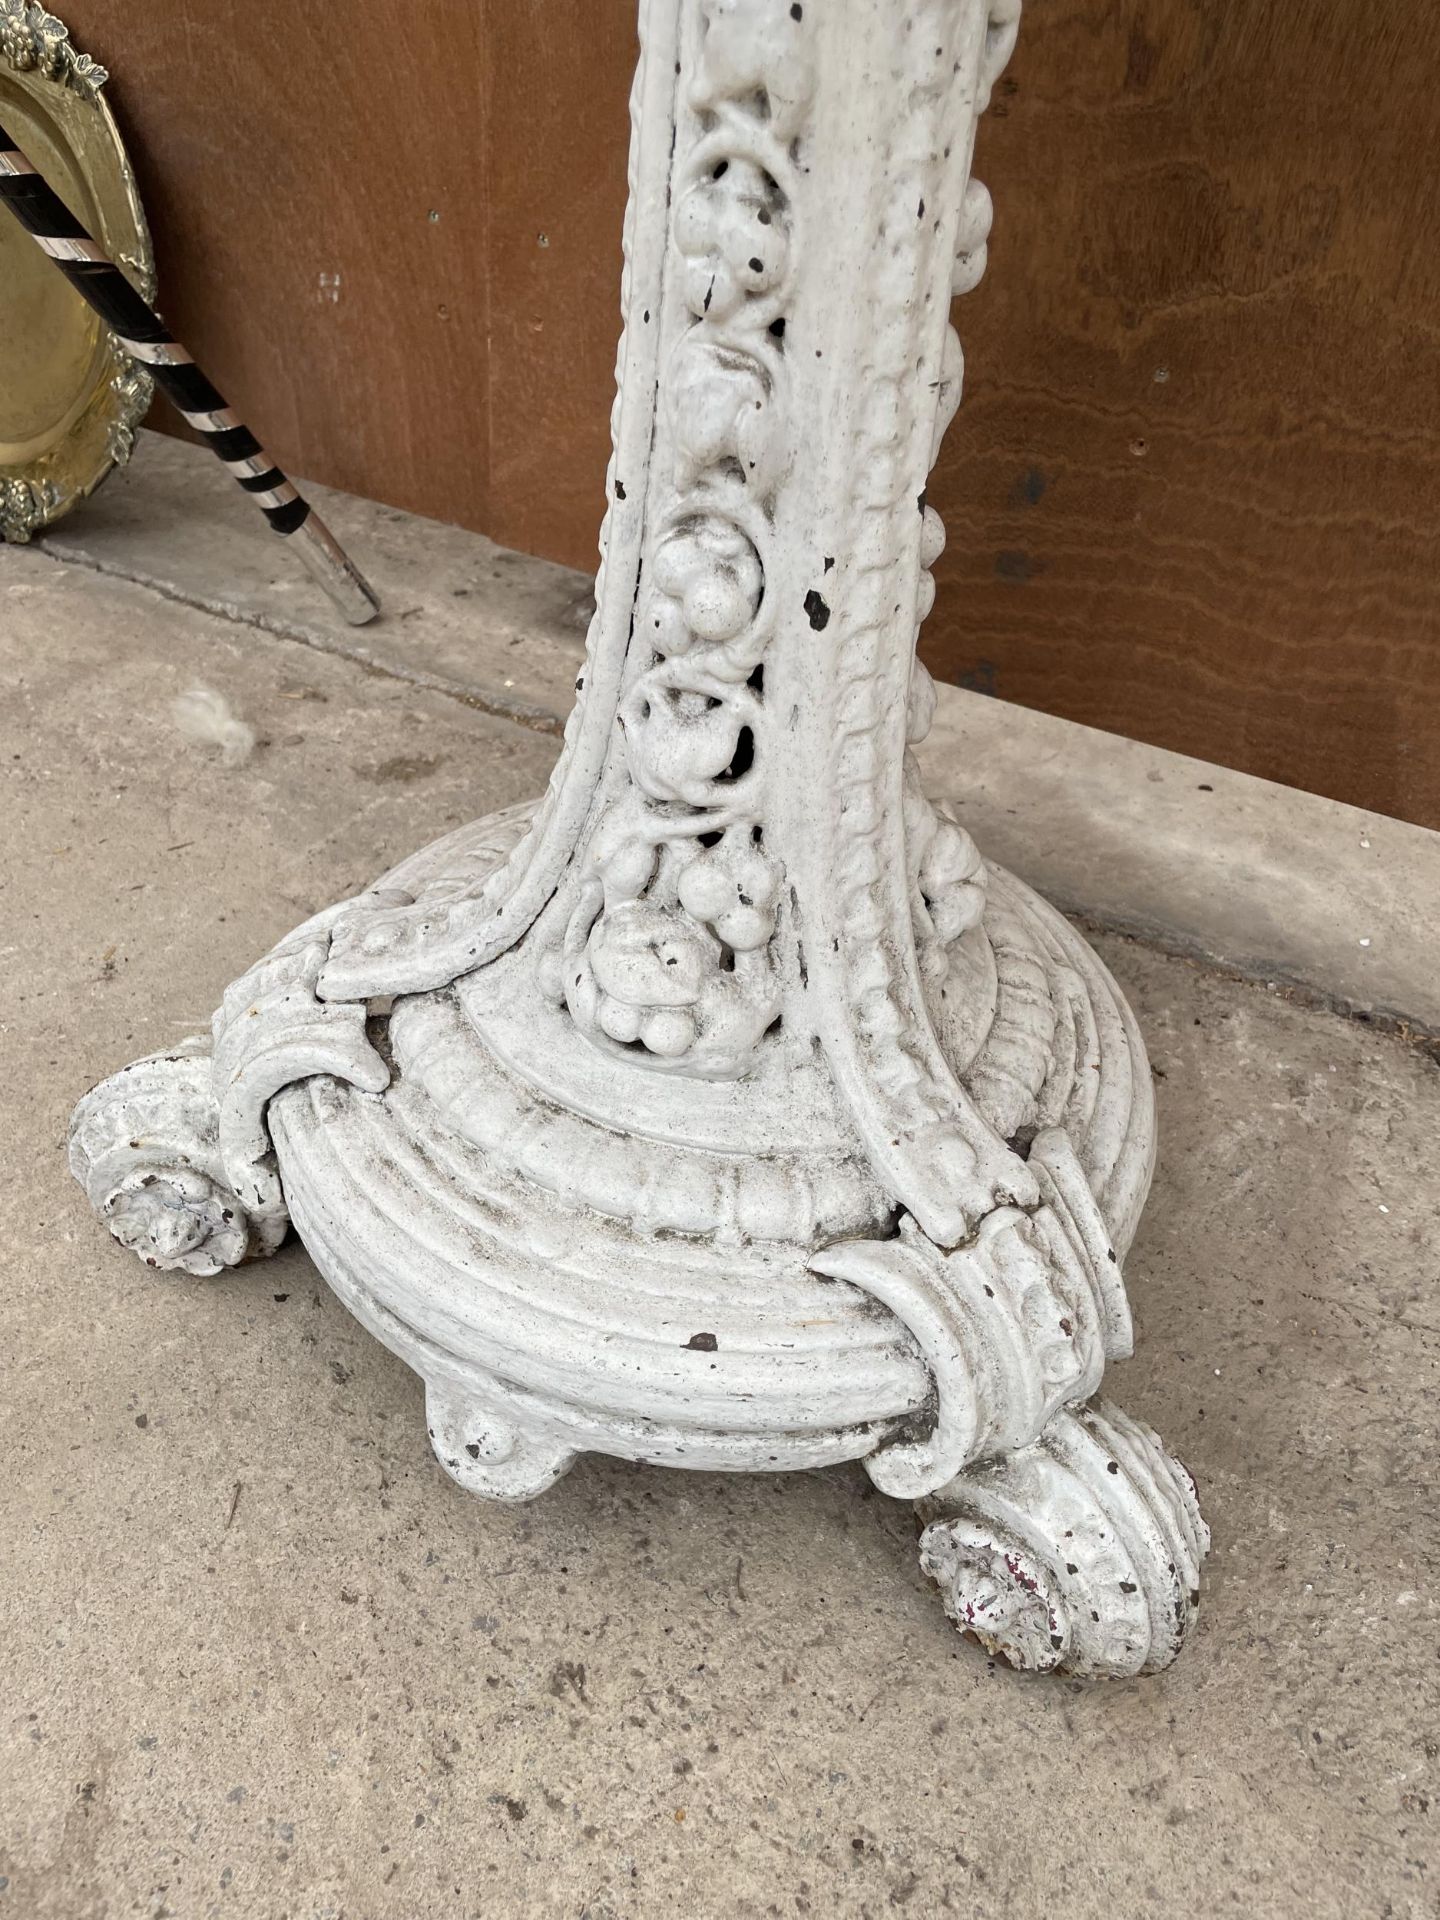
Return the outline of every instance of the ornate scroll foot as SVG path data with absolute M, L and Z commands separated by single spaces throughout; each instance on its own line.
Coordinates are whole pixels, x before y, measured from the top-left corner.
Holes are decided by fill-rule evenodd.
M 426 1388 L 427 1429 L 437 1460 L 462 1488 L 481 1497 L 518 1502 L 534 1498 L 552 1486 L 574 1463 L 576 1452 L 551 1435 L 526 1427 L 477 1399 L 467 1388 L 446 1382 L 428 1381 Z
M 294 1081 L 324 1074 L 373 1093 L 387 1086 L 390 1070 L 365 1038 L 366 1007 L 322 1004 L 313 989 L 328 946 L 327 924 L 344 908 L 333 908 L 302 926 L 230 987 L 212 1023 L 213 1043 L 194 1035 L 172 1051 L 137 1061 L 92 1089 L 72 1115 L 69 1145 L 70 1169 L 115 1237 L 150 1267 L 207 1276 L 278 1249 L 290 1222 L 270 1142 L 265 1113 L 274 1094 Z
M 266 1204 L 241 1204 L 224 1174 L 218 1131 L 218 1110 L 211 1091 L 211 1059 L 207 1041 L 192 1037 L 173 1052 L 139 1060 L 99 1084 L 80 1101 L 71 1120 L 68 1160 L 92 1207 L 118 1241 L 151 1268 L 209 1277 L 246 1260 L 272 1255 L 285 1235 L 289 1217 L 276 1193 Z
M 1196 1617 L 1200 1565 L 1211 1541 L 1189 1476 L 1152 1431 L 1103 1400 L 1056 1416 L 1035 1444 L 958 1476 L 916 1509 L 927 1524 L 921 1540 L 921 1567 L 940 1586 L 947 1611 L 958 1627 L 1017 1669 L 1122 1676 L 1157 1671 L 1172 1662 Z

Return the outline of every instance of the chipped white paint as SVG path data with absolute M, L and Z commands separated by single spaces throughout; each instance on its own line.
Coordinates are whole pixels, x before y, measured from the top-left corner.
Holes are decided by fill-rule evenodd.
M 924 1560 L 957 1623 L 1020 1666 L 1128 1674 L 1165 1664 L 1192 1618 L 1206 1536 L 1188 1480 L 1148 1431 L 1090 1398 L 1131 1335 L 1120 1265 L 1150 1182 L 1154 1119 L 1144 1047 L 1112 980 L 1066 922 L 977 851 L 960 817 L 925 799 L 909 749 L 929 728 L 935 693 L 914 652 L 945 533 L 923 487 L 962 384 L 963 357 L 946 309 L 984 272 L 990 198 L 968 175 L 975 119 L 1013 42 L 1018 6 L 964 1 L 645 0 L 635 93 L 620 381 L 596 614 L 564 751 L 545 798 L 455 833 L 301 929 L 230 989 L 214 1022 L 212 1078 L 199 1051 L 125 1070 L 81 1102 L 71 1152 L 93 1203 L 150 1263 L 206 1273 L 273 1250 L 288 1214 L 332 1288 L 359 1319 L 424 1377 L 430 1438 L 447 1472 L 489 1498 L 531 1498 L 587 1449 L 678 1467 L 758 1470 L 861 1459 L 882 1490 L 922 1502 Z

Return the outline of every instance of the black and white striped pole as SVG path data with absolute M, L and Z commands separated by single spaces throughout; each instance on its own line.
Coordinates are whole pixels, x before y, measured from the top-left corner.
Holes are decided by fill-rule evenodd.
M 370 621 L 380 609 L 377 596 L 310 505 L 269 457 L 189 354 L 19 150 L 0 125 L 0 199 L 117 337 L 124 352 L 149 366 L 157 383 L 262 511 L 273 530 L 291 543 L 347 620 L 356 626 Z

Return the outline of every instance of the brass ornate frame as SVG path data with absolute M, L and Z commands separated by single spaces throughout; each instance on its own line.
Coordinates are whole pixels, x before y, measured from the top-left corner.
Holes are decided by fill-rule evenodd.
M 31 0 L 0 0 L 0 108 L 6 105 L 16 139 L 24 139 L 26 118 L 44 117 L 89 193 L 91 205 L 75 209 L 148 301 L 155 298 L 155 271 L 151 240 L 129 159 L 103 94 L 108 71 L 74 47 L 64 24 Z M 0 465 L 0 539 L 19 543 L 65 514 L 130 455 L 136 429 L 149 407 L 154 383 L 148 371 L 130 358 L 96 319 L 95 350 L 75 405 L 57 424 L 52 441 L 26 460 Z M 16 246 L 31 246 L 17 227 Z

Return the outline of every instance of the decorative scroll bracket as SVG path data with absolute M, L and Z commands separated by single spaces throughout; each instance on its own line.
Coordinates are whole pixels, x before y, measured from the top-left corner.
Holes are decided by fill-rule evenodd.
M 900 1434 L 866 1458 L 867 1470 L 880 1490 L 899 1498 L 929 1496 L 976 1460 L 1008 1453 L 1035 1441 L 1061 1408 L 1087 1399 L 1098 1389 L 1106 1360 L 1131 1352 L 1131 1323 L 1118 1258 L 1066 1134 L 1052 1128 L 1034 1138 L 1029 1161 L 1046 1200 L 1029 1213 L 1008 1207 L 987 1214 L 970 1243 L 945 1253 L 903 1217 L 897 1239 L 843 1242 L 825 1249 L 811 1261 L 813 1271 L 860 1286 L 896 1314 L 915 1340 L 932 1373 L 935 1391 L 929 1429 L 918 1437 Z

